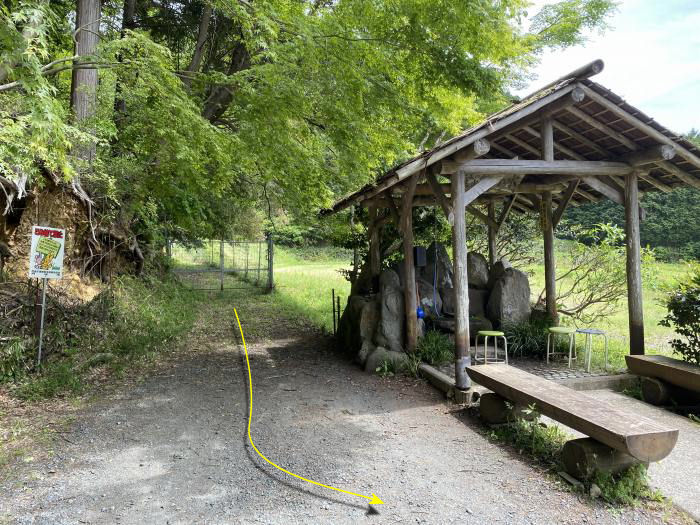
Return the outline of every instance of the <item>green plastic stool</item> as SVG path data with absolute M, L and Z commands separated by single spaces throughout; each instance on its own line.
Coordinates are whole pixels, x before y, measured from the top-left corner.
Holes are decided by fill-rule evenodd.
M 547 342 L 547 352 L 546 356 L 547 362 L 549 365 L 550 355 L 567 355 L 563 352 L 554 352 L 555 344 L 555 337 L 558 335 L 568 335 L 569 339 L 569 350 L 568 354 L 569 358 L 568 363 L 568 367 L 571 368 L 572 360 L 576 360 L 577 356 L 575 350 L 575 338 L 576 328 L 564 327 L 551 327 L 548 329 Z M 550 353 L 550 340 L 552 350 Z
M 503 363 L 508 364 L 508 360 L 507 339 L 504 333 L 500 331 L 482 330 L 477 333 L 475 344 L 476 347 L 475 352 L 475 362 L 483 362 L 483 364 L 494 363 Z M 505 359 L 498 359 L 498 351 L 497 342 L 500 337 L 503 341 Z M 489 337 L 493 337 L 494 351 L 493 359 L 488 357 L 488 347 L 487 345 Z M 484 354 L 483 358 L 479 358 L 479 336 L 484 338 L 483 354 Z

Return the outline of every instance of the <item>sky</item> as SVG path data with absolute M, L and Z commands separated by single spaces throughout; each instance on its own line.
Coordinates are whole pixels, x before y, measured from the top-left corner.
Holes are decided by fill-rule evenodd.
M 599 57 L 605 64 L 604 71 L 591 79 L 610 89 L 668 129 L 678 133 L 687 133 L 691 128 L 700 129 L 700 0 L 621 0 L 616 14 L 608 20 L 610 27 L 601 35 L 596 32 L 590 33 L 585 44 L 570 49 L 547 52 L 543 55 L 534 80 L 517 94 L 522 96 Z M 552 0 L 534 0 L 531 12 L 536 13 L 539 8 Z

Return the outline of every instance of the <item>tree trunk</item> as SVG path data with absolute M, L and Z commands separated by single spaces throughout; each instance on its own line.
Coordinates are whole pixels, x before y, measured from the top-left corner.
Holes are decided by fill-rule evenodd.
M 135 15 L 136 0 L 124 0 L 122 20 L 121 38 L 124 38 L 127 30 L 132 30 L 136 28 Z M 122 95 L 122 87 L 119 75 L 116 80 L 115 91 L 115 119 L 118 123 L 126 112 L 126 102 Z M 121 54 L 117 58 L 118 62 L 122 62 Z M 120 127 L 117 124 L 117 129 Z
M 223 115 L 233 99 L 233 91 L 230 85 L 220 85 L 213 88 L 205 103 L 202 116 L 211 122 L 215 122 Z M 241 43 L 235 48 L 227 74 L 230 75 L 236 72 L 250 68 L 250 57 L 245 45 Z
M 212 16 L 213 11 L 212 6 L 205 2 L 200 21 L 197 40 L 191 61 L 186 70 L 189 72 L 197 72 L 199 71 L 203 55 L 204 47 L 208 38 L 210 21 Z M 183 77 L 183 82 L 188 88 L 191 84 L 192 78 L 188 77 Z
M 100 0 L 78 0 L 76 14 L 75 55 L 82 57 L 95 54 L 99 40 Z M 96 94 L 98 83 L 98 69 L 74 69 L 72 73 L 71 96 L 71 105 L 76 123 L 80 123 L 93 117 L 96 110 Z M 94 159 L 96 148 L 95 142 L 91 143 L 78 148 L 78 156 L 90 166 Z

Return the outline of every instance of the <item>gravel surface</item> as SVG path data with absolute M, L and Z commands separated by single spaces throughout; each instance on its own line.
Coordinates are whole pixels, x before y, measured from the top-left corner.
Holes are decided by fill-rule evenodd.
M 80 412 L 64 441 L 56 442 L 53 457 L 20 470 L 19 476 L 0 485 L 0 522 L 22 523 L 331 523 L 335 524 L 380 523 L 659 523 L 663 518 L 674 520 L 664 508 L 608 509 L 603 504 L 570 492 L 567 486 L 508 449 L 491 443 L 479 423 L 455 406 L 449 405 L 423 381 L 405 378 L 384 379 L 366 374 L 330 349 L 328 339 L 305 327 L 277 331 L 282 335 L 249 344 L 254 388 L 253 438 L 258 448 L 274 462 L 303 476 L 360 494 L 376 494 L 386 503 L 376 507 L 380 514 L 368 513 L 368 501 L 292 479 L 263 462 L 246 442 L 247 400 L 245 362 L 229 327 L 200 326 L 187 351 L 168 361 L 139 385 L 124 387 Z

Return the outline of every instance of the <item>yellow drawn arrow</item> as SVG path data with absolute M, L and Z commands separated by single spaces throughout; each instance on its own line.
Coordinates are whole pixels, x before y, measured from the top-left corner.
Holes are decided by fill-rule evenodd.
M 260 452 L 254 443 L 251 434 L 251 426 L 253 406 L 253 399 L 252 378 L 247 347 L 239 317 L 235 308 L 234 311 L 240 332 L 245 353 L 249 382 L 249 396 L 250 401 L 249 405 L 248 426 L 247 432 L 250 443 L 259 456 L 272 466 L 289 475 L 309 483 L 333 490 L 359 497 L 369 500 L 369 504 L 381 504 L 385 503 L 374 493 L 371 497 L 320 483 L 303 477 L 289 471 L 281 467 L 270 460 Z

